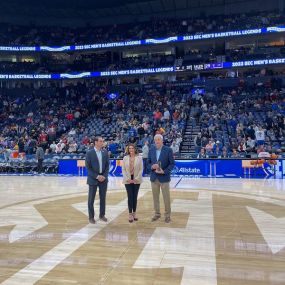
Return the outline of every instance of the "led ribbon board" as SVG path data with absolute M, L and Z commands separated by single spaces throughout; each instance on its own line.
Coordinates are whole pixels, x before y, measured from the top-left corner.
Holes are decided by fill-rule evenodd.
M 61 52 L 78 51 L 91 50 L 111 48 L 122 47 L 134 46 L 145 45 L 153 45 L 164 44 L 174 42 L 192 41 L 209 39 L 213 39 L 231 37 L 253 35 L 265 34 L 270 33 L 276 33 L 285 32 L 285 26 L 273 26 L 271 27 L 256 28 L 250 29 L 219 32 L 209 33 L 202 33 L 189 35 L 179 36 L 175 36 L 163 38 L 151 39 L 147 39 L 127 41 L 114 42 L 104 43 L 100 43 L 81 45 L 50 46 L 0 46 L 0 51 L 15 52 Z
M 221 69 L 226 69 L 248 67 L 254 67 L 261 66 L 274 65 L 285 64 L 285 58 L 276 58 L 274 59 L 268 59 L 252 60 L 229 62 L 215 63 L 199 64 L 177 67 L 176 68 L 172 66 L 168 67 L 146 68 L 141 69 L 137 69 L 109 71 L 100 71 L 90 72 L 74 73 L 52 74 L 0 74 L 0 80 L 15 79 L 78 79 L 82 78 L 105 77 L 110 77 L 130 75 L 152 74 L 161 73 L 165 73 L 185 71 L 197 71 Z

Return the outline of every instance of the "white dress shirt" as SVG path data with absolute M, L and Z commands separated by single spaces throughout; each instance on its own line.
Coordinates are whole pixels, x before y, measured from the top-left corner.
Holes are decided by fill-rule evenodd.
M 99 164 L 99 172 L 101 175 L 102 171 L 102 151 L 101 150 L 97 150 L 95 146 L 94 150 L 95 149 L 96 154 L 98 158 Z

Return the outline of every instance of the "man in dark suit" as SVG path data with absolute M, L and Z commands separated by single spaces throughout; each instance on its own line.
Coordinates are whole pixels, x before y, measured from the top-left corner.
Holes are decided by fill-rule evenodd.
M 95 224 L 96 222 L 94 218 L 94 202 L 97 190 L 97 187 L 99 187 L 100 203 L 100 212 L 99 217 L 101 221 L 107 222 L 107 218 L 105 216 L 106 198 L 107 186 L 108 182 L 109 164 L 109 157 L 107 151 L 103 150 L 102 149 L 104 141 L 102 137 L 95 137 L 95 147 L 88 151 L 86 157 L 86 161 L 85 161 L 88 174 L 87 181 L 88 186 L 89 184 L 88 202 L 89 223 Z
M 158 134 L 154 137 L 155 146 L 152 146 L 149 152 L 148 160 L 148 164 L 150 172 L 150 178 L 152 189 L 154 206 L 155 214 L 152 219 L 153 222 L 157 220 L 161 217 L 160 208 L 160 203 L 159 199 L 160 195 L 160 189 L 161 189 L 164 201 L 165 207 L 165 222 L 168 223 L 171 221 L 170 214 L 171 216 L 170 195 L 170 191 L 169 186 L 171 178 L 170 179 L 171 172 L 174 167 L 175 162 L 174 161 L 173 152 L 171 148 L 163 145 L 163 139 L 162 135 Z

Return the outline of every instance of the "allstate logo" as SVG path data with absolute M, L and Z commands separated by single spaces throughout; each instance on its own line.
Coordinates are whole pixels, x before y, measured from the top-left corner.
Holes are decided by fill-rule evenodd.
M 199 168 L 193 167 L 195 168 L 187 167 L 181 167 L 175 166 L 173 170 L 172 169 L 172 174 L 199 174 L 201 173 L 201 170 Z

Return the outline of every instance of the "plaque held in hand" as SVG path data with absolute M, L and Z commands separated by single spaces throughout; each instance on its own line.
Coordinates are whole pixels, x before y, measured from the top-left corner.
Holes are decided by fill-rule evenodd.
M 159 173 L 162 169 L 161 168 L 161 161 L 158 161 L 157 165 L 158 164 L 157 172 L 158 171 Z
M 163 174 L 163 171 L 161 167 L 161 161 L 158 161 L 157 164 L 158 164 L 158 168 L 156 169 L 156 173 L 161 174 Z

